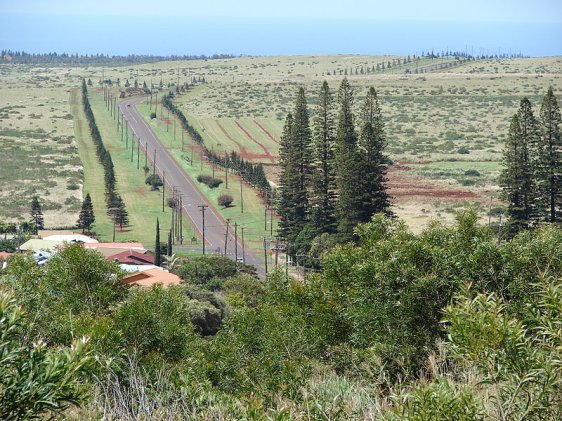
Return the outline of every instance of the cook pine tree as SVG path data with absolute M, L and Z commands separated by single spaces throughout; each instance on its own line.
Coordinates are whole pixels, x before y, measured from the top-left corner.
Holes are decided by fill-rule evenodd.
M 31 203 L 31 222 L 34 224 L 36 233 L 40 229 L 44 229 L 44 219 L 40 202 L 38 196 L 34 196 Z
M 311 171 L 311 134 L 309 118 L 304 89 L 300 88 L 297 97 L 294 113 L 287 116 L 281 138 L 280 153 L 280 163 L 281 169 L 278 204 L 278 213 L 280 217 L 280 236 L 292 244 L 307 223 L 309 198 L 308 191 L 310 185 Z
M 334 233 L 337 227 L 335 214 L 336 192 L 334 165 L 334 152 L 335 144 L 333 100 L 328 84 L 325 80 L 321 87 L 315 114 L 312 141 L 312 165 L 313 171 L 311 181 L 310 206 L 310 224 L 316 235 L 324 233 Z
M 368 222 L 372 215 L 376 213 L 384 213 L 390 216 L 390 199 L 386 185 L 387 181 L 387 160 L 384 154 L 384 150 L 386 143 L 382 115 L 376 92 L 374 87 L 370 87 L 361 112 L 362 127 L 359 139 L 359 145 L 364 155 L 364 175 L 368 198 L 364 206 L 362 220 L 362 222 Z
M 95 217 L 94 213 L 93 206 L 90 194 L 87 193 L 83 202 L 77 223 L 78 228 L 82 228 L 82 232 L 88 231 L 89 233 L 91 227 L 95 221 Z
M 547 92 L 542 101 L 540 112 L 540 141 L 537 153 L 535 176 L 538 187 L 539 199 L 538 207 L 539 207 L 540 220 L 553 223 L 561 220 L 562 206 L 562 141 L 560 132 L 561 116 L 559 107 L 551 86 Z
M 338 193 L 336 208 L 336 214 L 338 222 L 337 230 L 341 241 L 351 241 L 353 237 L 353 231 L 355 226 L 364 220 L 363 208 L 369 200 L 363 175 L 364 163 L 363 155 L 358 148 L 358 138 L 355 128 L 353 111 L 353 90 L 346 77 L 341 83 L 338 92 L 338 98 L 339 112 L 337 120 L 337 126 L 335 146 L 335 164 L 337 169 L 336 182 Z
M 500 179 L 500 184 L 503 190 L 503 196 L 508 203 L 509 231 L 513 234 L 527 227 L 536 220 L 537 212 L 537 186 L 534 176 L 534 172 L 537 162 L 537 156 L 536 152 L 539 139 L 540 139 L 538 122 L 534 116 L 531 103 L 528 99 L 524 97 L 521 101 L 518 112 L 513 116 L 510 125 L 505 149 L 503 163 L 504 167 Z

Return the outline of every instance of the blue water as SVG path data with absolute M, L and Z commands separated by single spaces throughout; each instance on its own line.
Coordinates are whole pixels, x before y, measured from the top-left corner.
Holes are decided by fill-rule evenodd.
M 138 54 L 168 55 L 175 54 L 208 54 L 218 53 L 264 55 L 325 54 L 412 54 L 433 49 L 437 52 L 446 49 L 490 54 L 516 52 L 533 56 L 562 55 L 562 28 L 560 24 L 530 23 L 475 23 L 356 20 L 245 19 L 177 18 L 122 18 L 98 16 L 49 16 L 9 14 L 1 17 L 0 34 L 0 49 L 6 48 L 36 52 L 100 53 L 121 55 Z

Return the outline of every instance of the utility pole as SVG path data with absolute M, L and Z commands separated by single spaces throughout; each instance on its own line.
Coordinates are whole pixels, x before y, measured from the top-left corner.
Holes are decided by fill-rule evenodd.
M 140 169 L 140 138 L 138 138 L 137 141 L 137 169 Z
M 270 236 L 273 237 L 273 206 L 270 206 Z
M 153 167 L 153 175 L 155 175 L 156 163 L 156 149 L 154 149 Z
M 209 205 L 199 205 L 197 206 L 201 209 L 202 215 L 202 235 L 203 251 L 203 255 L 205 255 L 205 211 L 208 206 Z
M 264 254 L 265 268 L 265 272 L 267 276 L 268 271 L 268 267 L 267 250 L 266 239 L 264 236 L 263 241 Z
M 235 232 L 235 260 L 237 263 L 238 259 L 238 249 L 237 240 L 238 238 L 237 233 L 237 229 L 238 225 L 236 221 L 234 224 Z
M 183 211 L 182 213 L 183 205 L 183 199 L 181 194 L 179 197 L 179 226 L 180 240 L 180 244 L 183 244 Z
M 148 151 L 148 143 L 146 140 L 145 145 L 145 167 L 149 166 L 148 165 L 147 159 Z
M 162 212 L 164 212 L 165 204 L 165 172 L 163 169 L 163 178 L 162 195 Z
M 172 239 L 174 238 L 175 228 L 175 210 L 173 206 L 171 208 L 171 224 L 170 231 Z M 172 192 L 172 200 L 174 200 L 175 196 L 175 187 L 173 187 Z
M 125 127 L 126 131 L 125 136 L 126 149 L 128 149 L 128 121 L 127 119 Z
M 229 229 L 230 219 L 226 219 L 226 228 L 225 235 L 224 252 L 224 257 L 226 257 L 227 253 L 228 232 Z
M 275 267 L 279 266 L 278 265 L 278 261 L 279 247 L 279 238 L 276 239 L 275 254 Z
M 267 195 L 266 197 L 266 201 L 264 207 L 264 231 L 268 232 L 267 231 L 267 211 L 268 207 L 267 200 Z
M 214 145 L 212 145 L 211 155 L 212 171 L 212 177 L 215 178 L 215 170 L 214 153 Z
M 134 156 L 134 140 L 135 136 L 133 132 L 132 134 L 131 141 L 131 162 L 133 162 Z
M 243 226 L 241 226 L 241 232 L 242 250 L 242 256 L 243 262 L 245 265 L 245 250 L 244 235 L 244 231 L 245 227 Z
M 225 149 L 225 186 L 228 190 L 228 154 Z
M 241 213 L 244 213 L 244 209 L 243 194 L 243 179 L 241 174 L 240 177 L 240 199 L 241 209 Z
M 157 114 L 158 97 L 158 92 L 156 92 L 156 96 L 155 109 L 155 114 Z

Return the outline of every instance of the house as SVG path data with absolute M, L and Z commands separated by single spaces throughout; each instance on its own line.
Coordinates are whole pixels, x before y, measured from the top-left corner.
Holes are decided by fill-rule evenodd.
M 128 273 L 134 273 L 148 270 L 158 268 L 158 266 L 153 265 L 149 265 L 143 264 L 145 265 L 125 264 L 119 264 L 120 269 Z
M 43 240 L 61 241 L 71 243 L 98 243 L 98 241 L 87 236 L 82 234 L 58 234 L 52 235 L 42 237 Z
M 64 247 L 64 241 L 49 240 L 37 239 L 30 239 L 19 247 L 19 251 L 29 251 L 34 252 L 45 251 L 54 252 Z
M 115 261 L 120 264 L 143 265 L 154 265 L 154 258 L 153 256 L 134 250 L 130 249 L 110 256 L 105 257 L 109 260 Z
M 170 285 L 179 285 L 181 282 L 181 278 L 169 272 L 157 267 L 157 268 L 146 270 L 128 275 L 123 278 L 123 284 L 128 287 L 133 286 L 151 287 L 157 284 L 160 284 L 166 287 Z
M 142 243 L 132 242 L 126 243 L 84 243 L 84 247 L 88 249 L 93 249 L 97 251 L 107 258 L 107 257 L 115 255 L 124 251 L 133 250 L 142 254 L 147 252 Z

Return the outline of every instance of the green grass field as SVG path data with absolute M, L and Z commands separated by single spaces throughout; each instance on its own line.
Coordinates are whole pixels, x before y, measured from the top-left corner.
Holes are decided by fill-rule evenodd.
M 151 191 L 149 186 L 145 184 L 145 178 L 143 169 L 144 163 L 144 156 L 141 149 L 140 169 L 137 169 L 137 152 L 135 147 L 133 163 L 130 150 L 125 148 L 125 144 L 117 130 L 116 121 L 110 115 L 105 106 L 102 93 L 95 93 L 89 92 L 89 99 L 106 148 L 110 151 L 115 168 L 117 183 L 117 189 L 124 201 L 129 214 L 130 224 L 122 233 L 117 230 L 116 241 L 132 240 L 141 242 L 152 249 L 154 245 L 156 218 L 160 219 L 160 225 L 164 231 L 161 235 L 162 242 L 167 236 L 166 229 L 171 225 L 171 211 L 167 206 L 162 213 L 162 191 Z M 103 174 L 96 168 L 89 174 L 90 168 L 95 165 L 85 165 L 86 183 L 86 190 L 89 186 L 89 175 L 92 174 L 92 187 L 97 199 L 93 197 L 94 203 L 102 201 L 102 207 L 106 206 L 103 200 L 104 193 Z M 113 227 L 108 218 L 104 217 L 103 221 L 96 221 L 95 230 L 104 240 L 111 240 Z M 183 228 L 184 238 L 190 239 L 195 235 L 193 229 L 186 221 Z M 92 149 L 86 152 L 89 158 L 96 155 L 92 143 Z M 96 215 L 100 214 L 104 209 L 96 209 Z M 131 144 L 129 138 L 128 142 L 129 148 Z
M 242 193 L 244 212 L 242 213 L 240 197 L 240 177 L 229 173 L 228 180 L 228 189 L 224 181 L 219 187 L 212 189 L 201 183 L 196 182 L 200 190 L 216 208 L 224 219 L 230 219 L 232 224 L 237 223 L 245 228 L 245 239 L 254 250 L 261 250 L 264 235 L 269 237 L 271 232 L 271 215 L 268 211 L 267 222 L 267 230 L 265 230 L 264 205 L 262 200 L 254 190 L 244 183 L 242 187 Z M 207 174 L 212 175 L 212 167 L 205 159 L 201 162 L 200 149 L 194 149 L 192 166 L 190 163 L 191 157 L 191 147 L 190 140 L 186 134 L 184 141 L 184 151 L 182 151 L 181 136 L 178 122 L 176 128 L 176 137 L 174 141 L 173 125 L 166 125 L 166 122 L 159 119 L 150 120 L 150 110 L 148 105 L 144 103 L 138 106 L 140 113 L 150 125 L 154 132 L 164 144 L 191 179 L 195 180 L 199 174 Z M 217 198 L 223 194 L 230 194 L 234 199 L 233 206 L 225 209 L 217 205 Z M 225 181 L 225 171 L 219 167 L 215 167 L 215 177 Z M 277 220 L 273 217 L 273 234 L 275 235 L 277 227 Z

